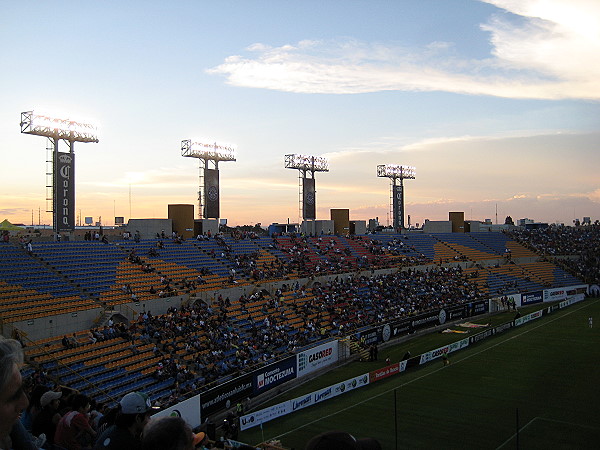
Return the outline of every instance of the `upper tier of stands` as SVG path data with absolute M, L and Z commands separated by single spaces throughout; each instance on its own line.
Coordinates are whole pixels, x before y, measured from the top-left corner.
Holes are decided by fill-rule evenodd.
M 134 301 L 149 301 L 156 297 L 216 290 L 233 285 L 239 286 L 258 281 L 275 281 L 315 275 L 353 272 L 360 269 L 395 268 L 426 264 L 465 261 L 479 262 L 486 259 L 530 257 L 536 254 L 501 233 L 448 234 L 386 234 L 346 237 L 331 236 L 311 237 L 265 237 L 239 240 L 228 237 L 206 240 L 175 241 L 171 240 L 122 240 L 106 244 L 98 241 L 62 242 L 35 242 L 31 256 L 19 246 L 12 244 L 0 244 L 0 318 L 9 322 L 59 313 L 67 305 L 74 310 L 102 307 Z M 475 278 L 480 288 L 491 295 L 555 286 L 577 284 L 577 280 L 555 266 L 546 274 L 538 275 L 534 264 L 511 271 L 511 266 L 480 270 Z

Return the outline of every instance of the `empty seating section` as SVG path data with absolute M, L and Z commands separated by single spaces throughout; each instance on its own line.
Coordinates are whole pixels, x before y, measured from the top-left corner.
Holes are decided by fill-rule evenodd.
M 410 245 L 414 250 L 416 252 L 423 254 L 427 258 L 432 261 L 434 260 L 435 256 L 435 250 L 434 246 L 435 242 L 435 238 L 430 235 L 406 235 L 405 244 Z
M 434 257 L 432 261 L 442 263 L 448 263 L 453 261 L 461 257 L 461 254 L 444 242 L 437 241 L 434 245 Z
M 510 239 L 503 233 L 491 232 L 477 232 L 473 233 L 469 233 L 472 239 L 482 244 L 486 247 L 490 249 L 497 255 L 503 256 L 506 252 L 507 248 L 507 243 Z
M 479 269 L 480 274 L 478 285 L 486 292 L 493 296 L 509 294 L 521 292 L 532 292 L 545 288 L 536 280 L 532 280 L 526 271 L 518 265 L 505 265 L 498 267 L 489 266 L 483 269 Z
M 524 293 L 538 291 L 548 288 L 570 286 L 581 284 L 581 281 L 551 263 L 542 261 L 538 262 L 514 264 L 506 264 L 498 266 L 490 266 L 482 268 L 471 268 L 464 271 L 465 275 L 478 284 L 479 288 L 493 296 L 515 293 Z
M 508 250 L 510 250 L 512 258 L 521 258 L 525 257 L 534 258 L 538 256 L 537 254 L 515 241 L 508 240 L 506 244 Z
M 439 240 L 457 252 L 456 253 L 465 259 L 473 261 L 492 259 L 502 255 L 502 253 L 498 254 L 493 249 L 474 239 L 469 234 L 461 233 L 442 233 L 433 235 Z
M 226 277 L 229 275 L 229 269 L 226 258 L 226 250 L 223 246 L 218 244 L 215 240 L 210 240 L 208 241 L 188 241 L 188 243 L 194 247 L 199 255 L 199 261 L 213 274 Z
M 545 287 L 553 287 L 570 286 L 582 283 L 571 275 L 566 272 L 562 269 L 547 261 L 538 262 L 520 265 L 531 274 L 531 278 L 538 280 Z
M 160 277 L 164 276 L 177 283 L 197 281 L 200 274 L 204 283 L 192 288 L 187 288 L 186 292 L 192 293 L 201 291 L 219 289 L 224 285 L 229 276 L 229 270 L 226 260 L 220 256 L 224 249 L 220 246 L 207 245 L 208 241 L 196 241 L 192 240 L 176 243 L 170 240 L 163 241 L 153 240 L 143 240 L 139 242 L 129 241 L 122 241 L 118 245 L 129 255 L 133 249 L 143 263 L 148 264 L 154 271 L 152 272 L 158 281 L 150 282 L 151 277 L 145 277 L 147 282 L 141 283 L 145 288 L 146 293 L 152 284 L 158 292 L 160 288 Z M 217 253 L 217 248 L 222 251 Z M 213 254 L 210 250 L 215 250 Z
M 554 286 L 570 286 L 581 285 L 581 280 L 559 267 L 554 266 Z
M 100 294 L 100 300 L 109 305 L 114 305 L 133 301 L 131 293 L 125 292 L 122 286 L 129 286 L 139 301 L 146 301 L 156 297 L 156 295 L 149 292 L 150 287 L 158 285 L 160 281 L 156 274 L 144 273 L 139 265 L 127 261 L 123 261 L 118 264 L 117 269 L 113 282 L 108 289 Z
M 0 317 L 8 322 L 33 319 L 64 312 L 65 304 L 73 311 L 77 311 L 94 307 L 94 302 L 81 296 L 77 288 L 68 284 L 62 276 L 26 253 L 23 249 L 11 244 L 3 244 L 0 248 Z
M 94 343 L 89 342 L 88 331 L 78 333 L 79 346 L 67 349 L 61 344 L 61 337 L 39 340 L 25 348 L 26 356 L 33 359 L 52 375 L 58 376 L 62 382 L 90 396 L 100 402 L 116 402 L 123 394 L 133 390 L 143 390 L 149 394 L 155 394 L 165 389 L 165 382 L 159 383 L 152 375 L 160 358 L 154 356 L 152 344 L 144 344 L 137 340 L 135 344 L 120 337 Z
M 91 296 L 98 297 L 100 293 L 109 290 L 114 281 L 118 265 L 126 256 L 118 247 L 100 242 L 70 242 L 68 243 L 42 243 L 34 245 L 34 252 L 42 261 L 46 262 L 68 278 L 81 290 Z
M 67 285 L 59 273 L 53 271 L 28 255 L 24 250 L 10 244 L 0 246 L 0 273 L 3 280 L 10 284 L 17 284 L 26 289 L 33 289 L 37 291 L 47 293 L 57 297 L 65 297 L 79 294 L 77 289 Z

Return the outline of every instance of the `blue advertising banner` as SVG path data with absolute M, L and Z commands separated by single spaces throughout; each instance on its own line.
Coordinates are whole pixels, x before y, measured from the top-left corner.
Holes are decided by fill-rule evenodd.
M 540 303 L 543 301 L 543 292 L 541 291 L 537 291 L 532 293 L 522 294 L 521 304 L 524 306 L 533 304 Z
M 261 394 L 289 380 L 296 378 L 296 356 L 292 356 L 283 360 L 264 367 L 253 372 L 253 386 L 254 396 Z

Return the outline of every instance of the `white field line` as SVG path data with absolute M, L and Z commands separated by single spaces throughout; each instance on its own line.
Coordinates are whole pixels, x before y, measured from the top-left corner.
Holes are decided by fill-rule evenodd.
M 587 428 L 585 429 L 596 430 L 600 430 L 600 428 L 582 424 L 578 423 L 575 423 L 564 421 L 559 420 L 540 417 L 537 417 L 537 419 L 544 421 L 558 423 L 568 425 L 572 427 Z
M 563 424 L 568 425 L 575 428 L 576 427 L 589 429 L 594 430 L 600 430 L 600 428 L 590 426 L 582 424 L 563 421 L 554 419 L 550 419 L 541 417 L 534 417 L 531 421 L 519 429 L 519 433 L 522 431 L 532 423 L 537 420 L 543 421 Z M 496 448 L 496 450 L 499 450 L 506 445 L 516 437 L 517 433 L 515 433 L 510 437 L 506 441 Z
M 499 450 L 510 442 L 517 436 L 517 432 L 516 432 L 506 440 L 506 441 L 496 448 L 496 450 Z M 522 427 L 518 429 L 518 434 L 522 431 L 532 423 L 537 420 L 542 418 L 538 417 L 535 417 Z
M 544 320 L 538 325 L 530 327 L 518 334 L 509 337 L 497 343 L 479 351 L 470 354 L 462 358 L 452 362 L 451 366 L 443 366 L 404 383 L 394 388 L 387 390 L 347 407 L 330 414 L 326 415 L 283 433 L 269 439 L 277 439 L 285 436 L 308 426 L 343 412 L 387 394 L 395 390 L 413 383 L 447 368 L 499 346 L 507 342 L 520 337 L 530 332 L 574 313 L 598 301 L 599 300 L 593 300 L 586 302 L 577 308 L 567 312 L 561 316 Z

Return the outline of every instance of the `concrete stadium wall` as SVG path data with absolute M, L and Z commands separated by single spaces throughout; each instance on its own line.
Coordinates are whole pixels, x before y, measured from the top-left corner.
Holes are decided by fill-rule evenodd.
M 189 296 L 187 295 L 183 295 L 179 296 L 167 297 L 153 299 L 149 301 L 126 303 L 127 304 L 116 305 L 113 310 L 121 314 L 129 320 L 136 320 L 139 313 L 150 311 L 154 315 L 166 314 L 167 310 L 171 307 L 181 308 L 182 303 L 188 300 Z
M 43 317 L 43 318 L 13 322 L 12 326 L 27 334 L 27 338 L 31 340 L 37 340 L 55 336 L 60 336 L 80 331 L 84 329 L 89 329 L 102 312 L 102 308 L 98 307 L 93 309 Z
M 430 221 L 426 220 L 426 221 L 423 225 L 423 232 L 427 234 L 427 233 L 431 234 L 438 233 L 452 233 L 452 222 L 448 221 Z
M 172 219 L 129 219 L 127 226 L 123 229 L 131 232 L 132 237 L 138 230 L 142 239 L 150 239 L 155 238 L 157 233 L 161 233 L 164 229 L 165 234 L 170 238 L 172 233 Z

